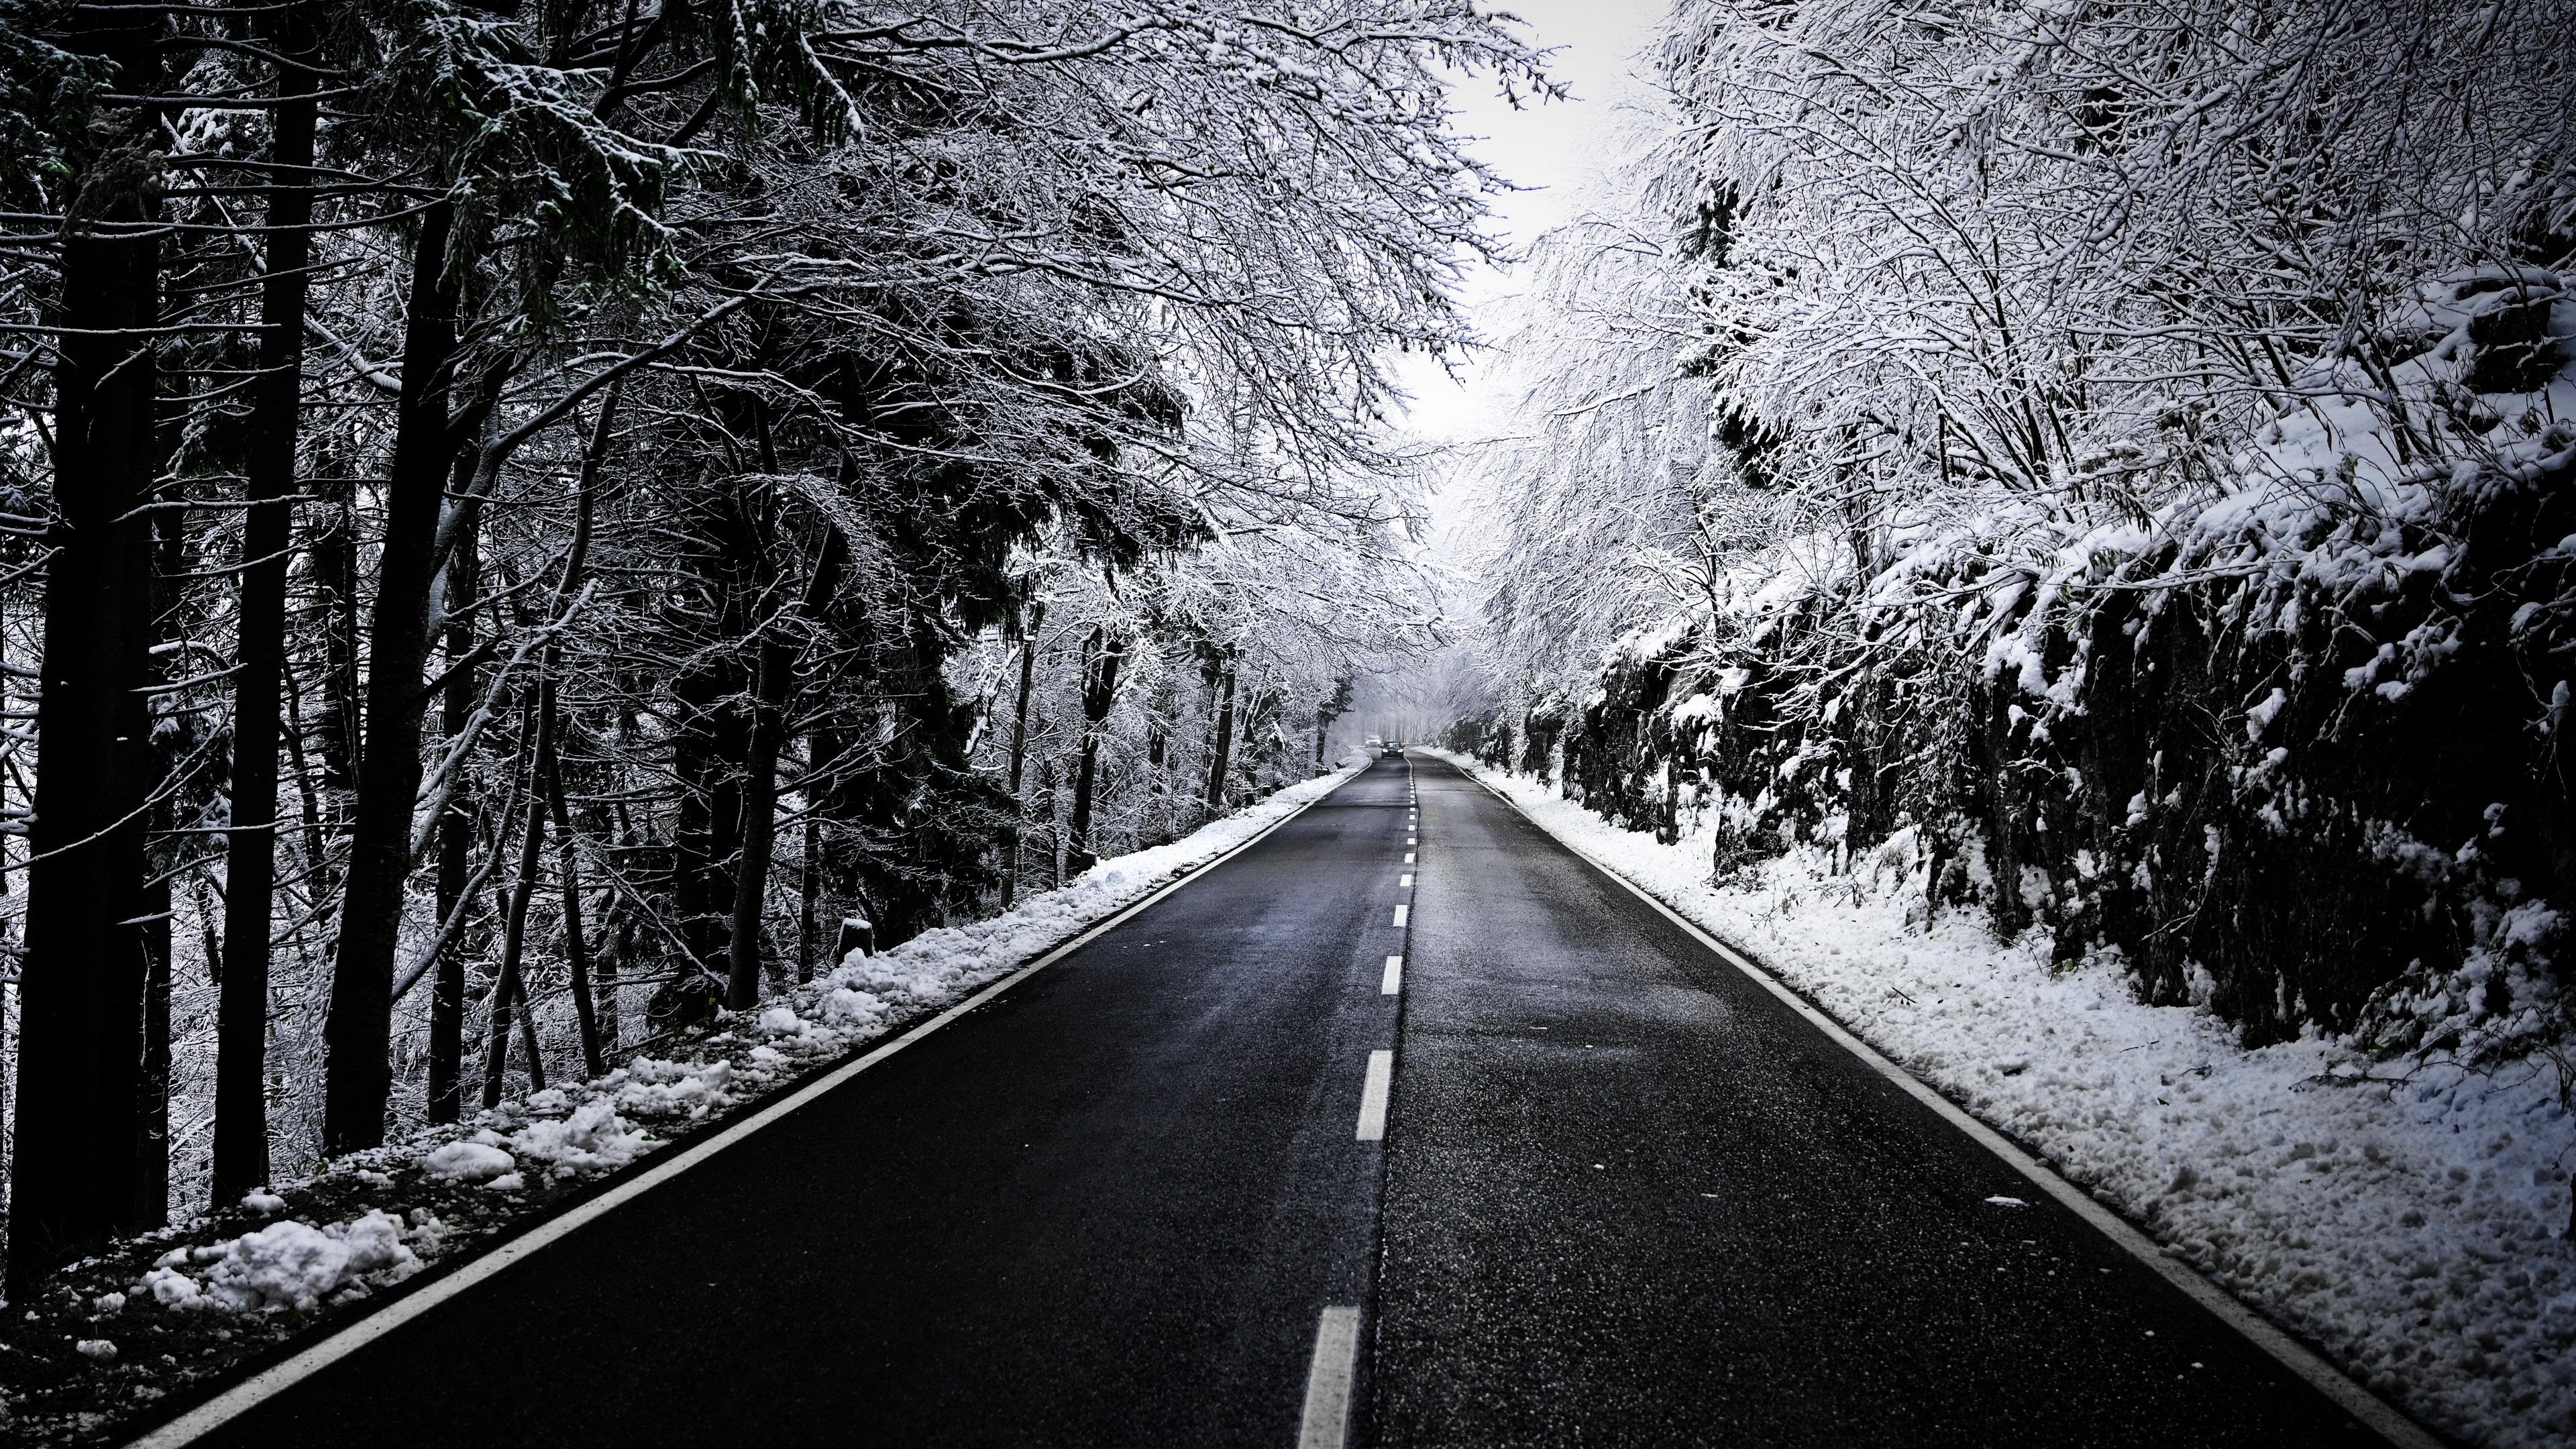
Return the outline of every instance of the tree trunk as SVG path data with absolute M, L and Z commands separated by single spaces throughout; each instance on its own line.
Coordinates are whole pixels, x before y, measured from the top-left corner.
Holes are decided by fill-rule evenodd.
M 1052 888 L 1061 888 L 1064 882 L 1062 835 L 1057 826 L 1056 775 L 1052 756 L 1041 756 L 1038 762 L 1037 783 L 1042 803 L 1040 822 L 1046 827 L 1047 855 Z
M 389 1041 L 392 971 L 410 856 L 411 816 L 421 777 L 422 670 L 427 650 L 427 607 L 442 494 L 453 452 L 448 406 L 458 293 L 446 265 L 453 206 L 443 200 L 426 208 L 415 252 L 393 464 L 386 498 L 378 590 L 371 616 L 364 747 L 324 1039 L 326 1055 L 323 1149 L 334 1155 L 382 1145 L 390 1083 Z
M 522 967 L 526 915 L 541 866 L 546 814 L 533 776 L 525 829 L 521 839 L 518 872 L 502 911 L 502 955 L 491 995 L 481 1100 L 486 1110 L 498 1105 L 502 1095 L 513 1006 L 525 1009 Z M 540 777 L 552 747 L 553 720 L 549 690 L 541 683 L 534 713 L 533 752 L 527 767 Z M 542 1085 L 542 1066 L 531 1022 L 526 1043 L 532 1090 Z
M 141 109 L 103 111 L 93 130 L 106 149 L 88 160 L 78 211 L 64 226 L 55 382 L 54 519 L 48 531 L 42 683 L 37 715 L 40 750 L 30 841 L 16 1131 L 8 1240 L 12 1297 L 44 1271 L 136 1227 L 134 1170 L 146 948 L 135 919 L 143 903 L 144 810 L 154 758 L 145 700 L 153 591 L 147 504 L 158 464 L 155 347 L 160 242 L 141 229 L 160 209 L 146 194 L 147 154 L 162 145 L 154 114 Z M 157 21 L 74 37 L 72 49 L 110 56 L 117 90 L 155 94 Z
M 759 646 L 749 755 L 741 797 L 740 862 L 736 871 L 727 950 L 727 1008 L 737 1011 L 749 1010 L 760 998 L 761 927 L 774 839 L 776 806 L 776 758 L 781 746 L 781 720 L 792 664 L 786 645 L 775 637 L 775 625 L 765 632 Z
M 741 749 L 742 721 L 726 701 L 740 693 L 736 672 L 719 656 L 700 660 L 681 673 L 673 685 L 675 723 L 671 748 L 672 775 L 679 792 L 672 833 L 669 884 L 671 924 L 688 959 L 680 964 L 678 978 L 655 992 L 647 1008 L 647 1034 L 698 1021 L 717 1003 L 707 972 L 722 943 L 711 928 L 721 900 L 728 909 L 733 895 L 728 867 L 741 821 L 739 780 L 733 767 Z
M 1078 875 L 1098 861 L 1091 847 L 1092 818 L 1101 730 L 1114 703 L 1117 676 L 1125 641 L 1103 627 L 1096 627 L 1085 642 L 1082 701 L 1085 722 L 1071 808 L 1067 872 Z
M 1237 680 L 1237 672 L 1230 658 L 1225 667 L 1214 743 L 1211 749 L 1205 799 L 1207 813 L 1212 817 L 1223 814 L 1225 807 L 1225 783 L 1231 761 Z
M 139 1231 L 167 1225 L 170 1163 L 169 1102 L 172 1059 L 170 1038 L 173 934 L 173 900 L 169 881 L 164 878 L 153 881 L 145 890 L 143 929 L 146 971 L 143 1001 L 142 1055 L 135 1149 L 135 1193 L 133 1227 Z
M 728 1007 L 742 1011 L 757 1003 L 759 992 L 760 936 L 775 829 L 777 758 L 784 744 L 785 718 L 795 659 L 774 620 L 762 628 L 750 754 L 743 793 L 742 860 L 737 874 L 728 951 Z M 805 619 L 816 619 L 838 588 L 847 557 L 846 543 L 836 529 L 827 524 L 824 541 L 797 612 Z
M 586 1075 L 595 1078 L 605 1073 L 601 1038 L 591 987 L 587 947 L 583 932 L 581 892 L 576 850 L 577 844 L 562 784 L 558 687 L 560 641 L 550 639 L 544 652 L 540 707 L 543 717 L 540 734 L 545 747 L 537 763 L 557 834 L 568 967 Z M 612 439 L 620 386 L 612 382 L 604 398 L 584 459 L 577 488 L 574 534 L 555 593 L 549 624 L 558 629 L 566 626 L 583 579 L 605 454 Z
M 476 644 L 471 608 L 480 589 L 480 530 L 471 526 L 462 532 L 447 561 L 444 577 L 447 622 L 444 649 L 449 671 L 444 690 L 442 726 L 449 741 L 463 737 L 480 702 L 481 672 L 467 663 Z M 461 940 L 450 939 L 433 968 L 427 1068 L 427 1118 L 433 1124 L 459 1121 L 463 1104 L 463 1030 L 466 1012 L 466 951 Z M 435 899 L 437 920 L 442 924 L 474 906 L 469 886 L 480 809 L 472 791 L 459 790 L 449 796 L 438 822 Z
M 319 685 L 322 701 L 313 726 L 334 835 L 347 819 L 349 798 L 355 791 L 364 723 L 359 662 L 359 549 L 356 490 L 350 464 L 325 451 L 318 456 L 314 484 L 324 499 L 308 549 L 318 600 L 323 661 Z
M 1001 903 L 1006 911 L 1014 904 L 1022 844 L 1022 824 L 1026 811 L 1022 797 L 1029 705 L 1032 687 L 1034 654 L 1045 611 L 1044 601 L 1032 601 L 1022 625 L 1023 644 L 1008 770 L 1008 787 L 1014 813 L 1006 826 Z
M 139 1229 L 158 1228 L 168 1223 L 170 1151 L 169 1101 L 172 1078 L 171 1014 L 174 908 L 171 874 L 181 867 L 179 848 L 168 834 L 179 824 L 175 800 L 165 795 L 149 807 L 149 833 L 144 854 L 144 884 L 135 923 L 142 929 L 145 963 L 135 1158 L 134 1225 Z M 169 680 L 166 646 L 181 637 L 174 620 L 180 578 L 187 570 L 186 511 L 163 498 L 150 516 L 154 562 L 147 686 L 158 687 Z M 154 740 L 153 794 L 170 776 L 188 736 L 182 719 L 165 732 L 155 719 L 149 733 Z M 178 441 L 175 427 L 162 430 L 156 480 L 165 473 Z
M 286 625 L 285 611 L 300 421 L 303 338 L 308 295 L 316 102 L 314 74 L 281 67 L 273 134 L 259 353 L 246 440 L 242 573 L 239 585 L 230 816 L 226 845 L 222 981 L 218 1006 L 216 1092 L 210 1199 L 219 1208 L 269 1181 L 266 1105 L 266 1056 L 278 823 L 278 784 Z M 313 47 L 307 8 L 287 11 L 278 48 L 290 58 L 308 56 Z
M 813 801 L 809 798 L 805 801 L 806 817 L 803 828 L 799 888 L 800 896 L 797 981 L 800 985 L 813 980 L 814 948 L 818 926 L 819 880 L 817 873 L 819 850 L 819 818 L 813 814 Z
M 548 802 L 557 833 L 567 959 L 586 1076 L 596 1078 L 605 1073 L 602 1037 L 592 993 L 590 966 L 583 921 L 581 887 L 575 839 L 561 781 L 560 748 L 557 744 L 544 764 Z

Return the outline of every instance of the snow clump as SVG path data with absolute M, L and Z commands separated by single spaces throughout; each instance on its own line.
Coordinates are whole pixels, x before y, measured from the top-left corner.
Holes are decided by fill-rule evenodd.
M 628 1165 L 645 1149 L 648 1138 L 616 1115 L 614 1102 L 604 1097 L 583 1104 L 562 1121 L 538 1120 L 510 1139 L 510 1145 L 519 1160 L 545 1164 L 559 1173 L 602 1172 Z M 507 1165 L 511 1155 L 484 1148 Z
M 733 1066 L 727 1062 L 681 1064 L 639 1056 L 623 1071 L 624 1081 L 616 1085 L 613 1103 L 617 1112 L 647 1117 L 684 1115 L 696 1119 L 733 1104 L 727 1088 L 732 1084 Z
M 862 1024 L 870 1022 L 884 1014 L 886 1004 L 868 992 L 842 987 L 829 991 L 820 1001 L 820 1009 L 826 1022 L 836 1025 Z
M 449 1143 L 430 1152 L 421 1159 L 421 1167 L 429 1176 L 452 1182 L 481 1182 L 509 1173 L 517 1166 L 510 1154 L 488 1144 L 469 1140 Z
M 138 1285 L 138 1292 L 148 1291 L 160 1306 L 171 1308 L 192 1308 L 212 1306 L 204 1294 L 201 1285 L 192 1277 L 165 1263 L 149 1270 Z M 184 1260 L 187 1252 L 183 1249 L 169 1256 Z
M 371 1209 L 357 1220 L 318 1228 L 296 1219 L 281 1221 L 214 1248 L 194 1250 L 197 1256 L 220 1252 L 205 1280 L 204 1294 L 215 1303 L 238 1312 L 292 1309 L 310 1313 L 330 1296 L 373 1274 L 383 1283 L 400 1282 L 424 1266 L 403 1241 L 402 1224 L 379 1210 Z M 155 1297 L 171 1303 L 164 1282 L 154 1284 Z M 184 1296 L 184 1290 L 171 1289 L 170 1294 Z

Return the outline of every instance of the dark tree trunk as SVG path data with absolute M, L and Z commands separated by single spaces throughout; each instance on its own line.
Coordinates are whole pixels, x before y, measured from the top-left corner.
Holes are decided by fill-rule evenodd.
M 1042 804 L 1040 821 L 1046 827 L 1047 851 L 1051 888 L 1061 888 L 1064 878 L 1064 861 L 1061 833 L 1057 828 L 1056 775 L 1052 756 L 1043 756 L 1038 760 L 1037 783 Z
M 691 959 L 680 964 L 680 977 L 658 992 L 648 1008 L 648 1032 L 701 1020 L 718 1000 L 714 982 L 707 976 L 723 942 L 715 929 L 732 900 L 730 861 L 738 842 L 741 790 L 735 764 L 747 747 L 741 713 L 728 702 L 737 692 L 735 671 L 720 659 L 704 661 L 683 672 L 672 687 L 678 724 L 672 748 L 673 775 L 680 793 L 675 813 L 670 862 L 670 909 L 678 939 Z
M 498 976 L 491 995 L 486 1065 L 482 1085 L 482 1105 L 488 1110 L 501 1100 L 508 1053 L 510 1007 L 525 1009 L 523 958 L 526 917 L 541 868 L 547 814 L 532 787 L 516 877 L 507 900 L 502 922 L 503 942 Z M 531 786 L 543 775 L 552 752 L 554 720 L 550 682 L 539 685 L 535 714 Z M 526 1052 L 532 1089 L 542 1086 L 542 1065 L 531 1023 L 527 1023 Z
M 246 478 L 232 744 L 230 826 L 226 835 L 225 896 L 210 1197 L 220 1207 L 269 1182 L 266 1057 L 278 821 L 278 782 L 286 625 L 285 608 L 300 419 L 301 367 L 308 278 L 316 106 L 313 74 L 281 68 L 271 148 L 272 172 L 257 378 L 253 382 L 245 465 Z M 301 6 L 287 13 L 280 50 L 292 58 L 312 50 L 308 12 Z
M 602 1035 L 593 996 L 589 955 L 584 930 L 581 880 L 577 860 L 577 847 L 561 779 L 560 746 L 556 745 L 545 765 L 547 803 L 557 834 L 567 961 L 584 1059 L 585 1076 L 595 1078 L 605 1073 Z
M 135 1227 L 156 1228 L 168 1223 L 169 1173 L 169 1099 L 172 1077 L 171 1006 L 174 938 L 172 872 L 181 867 L 177 845 L 146 843 L 143 893 L 136 921 L 142 928 L 145 957 L 141 1061 L 135 1143 Z M 156 687 L 168 681 L 165 646 L 181 636 L 175 622 L 179 579 L 187 570 L 186 514 L 164 498 L 151 516 L 154 560 L 148 684 Z M 153 727 L 155 763 L 150 783 L 154 788 L 170 777 L 188 723 L 183 717 L 168 733 Z M 162 838 L 179 823 L 175 800 L 165 796 L 150 807 L 150 830 Z M 175 427 L 163 430 L 155 479 L 164 473 L 178 440 Z
M 9 996 L 12 983 L 0 979 L 0 1062 L 10 1061 L 10 1037 L 7 1025 L 11 1015 Z M 7 835 L 0 833 L 0 898 L 7 897 L 14 853 L 10 848 Z M 9 785 L 11 772 L 0 769 L 0 811 L 5 811 L 10 797 Z M 0 656 L 5 656 L 6 630 L 5 611 L 0 611 Z M 6 1131 L 5 1089 L 0 1089 L 0 1131 Z M 5 922 L 0 922 L 0 949 L 8 946 L 8 935 Z M 0 1270 L 0 1279 L 6 1279 L 5 1270 Z
M 774 625 L 759 643 L 752 724 L 741 796 L 740 861 L 736 871 L 727 948 L 727 1007 L 744 1011 L 757 1004 L 760 996 L 761 930 L 774 837 L 777 791 L 775 763 L 781 744 L 781 720 L 792 664 L 786 645 L 775 637 Z
M 654 1030 L 664 1030 L 703 1019 L 730 993 L 729 979 L 721 973 L 738 892 L 736 873 L 744 813 L 745 775 L 753 749 L 754 711 L 745 705 L 757 686 L 729 649 L 705 649 L 674 683 L 673 777 L 679 791 L 671 855 L 670 900 L 677 935 L 691 959 L 681 965 L 679 976 L 647 1006 Z M 679 562 L 714 606 L 713 638 L 729 645 L 750 639 L 761 539 L 732 493 L 704 498 L 693 521 L 695 545 Z M 675 610 L 674 629 L 704 638 L 707 625 Z
M 1232 754 L 1237 680 L 1236 670 L 1230 659 L 1225 666 L 1214 740 L 1210 755 L 1205 797 L 1206 810 L 1211 817 L 1222 814 L 1226 807 L 1226 781 Z
M 63 228 L 54 447 L 54 509 L 44 606 L 43 674 L 37 719 L 41 750 L 32 819 L 9 1251 L 12 1296 L 44 1271 L 136 1226 L 134 1173 L 146 953 L 140 915 L 145 854 L 144 805 L 154 764 L 145 699 L 153 596 L 147 503 L 159 461 L 156 421 L 157 364 L 148 330 L 157 320 L 159 240 L 134 233 L 157 214 L 146 155 L 162 145 L 152 112 L 106 111 L 94 129 L 105 151 L 88 159 L 76 217 Z M 72 49 L 111 57 L 119 91 L 155 93 L 157 22 L 74 37 Z
M 143 899 L 145 918 L 143 928 L 146 971 L 143 1001 L 143 1049 L 135 1147 L 135 1195 L 133 1225 L 137 1231 L 165 1226 L 168 1220 L 169 1168 L 169 1096 L 172 1063 L 170 1034 L 172 949 L 174 944 L 172 890 L 164 877 L 147 886 Z
M 1022 624 L 1022 651 L 1008 770 L 1008 788 L 1012 803 L 1012 816 L 1005 828 L 1001 905 L 1007 911 L 1014 903 L 1022 846 L 1022 825 L 1026 812 L 1022 797 L 1029 705 L 1032 688 L 1034 655 L 1045 612 L 1044 601 L 1032 601 Z
M 601 1038 L 591 988 L 588 954 L 583 932 L 582 907 L 575 835 L 562 783 L 558 685 L 560 638 L 548 641 L 543 657 L 539 731 L 542 747 L 537 764 L 547 805 L 557 834 L 568 969 L 586 1075 L 594 1078 L 604 1073 Z M 603 400 L 577 484 L 574 534 L 554 596 L 549 625 L 558 629 L 566 626 L 583 582 L 605 454 L 612 440 L 619 390 L 613 383 Z
M 806 814 L 802 835 L 801 865 L 798 878 L 800 895 L 797 982 L 808 983 L 813 979 L 814 951 L 818 926 L 819 886 L 818 868 L 820 820 L 813 812 L 813 800 L 805 800 Z
M 462 529 L 446 564 L 444 588 L 448 620 L 444 648 L 449 670 L 443 693 L 442 726 L 450 741 L 463 737 L 480 702 L 481 672 L 468 663 L 476 642 L 471 608 L 480 590 L 480 526 Z M 463 1033 L 466 1011 L 466 950 L 463 941 L 451 937 L 433 967 L 427 1069 L 427 1118 L 433 1124 L 459 1121 L 463 1102 Z M 480 812 L 473 791 L 460 789 L 449 796 L 438 821 L 435 903 L 440 924 L 475 908 L 469 884 Z M 455 769 L 469 769 L 469 761 L 458 761 Z
M 1091 847 L 1093 809 L 1101 731 L 1115 702 L 1116 680 L 1125 645 L 1121 638 L 1102 627 L 1096 627 L 1085 641 L 1082 698 L 1085 722 L 1071 808 L 1067 870 L 1072 875 L 1088 870 L 1098 859 Z
M 355 791 L 364 722 L 359 664 L 359 544 L 356 514 L 356 487 L 347 465 L 326 455 L 318 458 L 315 482 L 324 499 L 308 549 L 317 591 L 323 663 L 319 686 L 322 704 L 313 724 L 322 768 L 322 787 L 331 801 L 331 825 L 336 828 L 345 820 L 348 797 Z
M 786 710 L 794 678 L 794 657 L 775 620 L 762 629 L 751 742 L 743 794 L 742 860 L 737 877 L 728 948 L 728 1006 L 738 1011 L 756 1004 L 759 992 L 760 938 L 775 827 L 777 758 L 784 744 Z M 806 620 L 816 620 L 838 588 L 847 558 L 846 545 L 838 531 L 827 525 L 824 541 L 797 612 Z
M 378 589 L 371 617 L 365 739 L 325 1035 L 326 1050 L 323 1150 L 334 1155 L 382 1145 L 390 1083 L 389 1041 L 392 972 L 410 853 L 411 816 L 421 777 L 422 670 L 427 650 L 427 607 L 443 488 L 453 454 L 448 406 L 458 292 L 446 265 L 453 206 L 442 200 L 425 210 L 415 254 L 394 454 L 386 503 Z

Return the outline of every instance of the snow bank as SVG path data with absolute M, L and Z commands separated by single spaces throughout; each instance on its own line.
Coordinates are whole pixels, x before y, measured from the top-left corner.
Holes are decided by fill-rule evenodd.
M 436 1221 L 426 1216 L 420 1225 L 409 1225 L 373 1208 L 354 1220 L 319 1227 L 290 1218 L 232 1240 L 171 1251 L 135 1285 L 135 1293 L 168 1308 L 217 1308 L 240 1312 L 313 1312 L 334 1295 L 363 1296 L 369 1290 L 401 1282 L 421 1270 L 424 1261 L 406 1243 Z M 189 1264 L 211 1264 L 201 1280 L 185 1271 Z
M 2316 1036 L 2248 1052 L 2230 1027 L 2201 1008 L 2140 1006 L 2116 958 L 2053 969 L 2043 932 L 2006 946 L 1964 910 L 1924 923 L 1922 876 L 1901 839 L 1836 875 L 1814 847 L 1743 869 L 1727 887 L 1711 885 L 1707 828 L 1690 823 L 1676 845 L 1618 828 L 1540 783 L 1443 755 L 1495 785 L 1552 832 L 1760 960 L 1851 1030 L 1984 1120 L 2032 1144 L 2046 1160 L 2259 1310 L 2317 1342 L 2360 1380 L 2447 1431 L 2488 1446 L 2564 1445 L 2576 1436 L 2576 1243 L 2569 1242 L 2567 1166 L 2576 1158 L 2576 1124 L 2559 1102 L 2556 1076 L 2535 1063 L 2488 1075 L 2436 1058 L 2405 1071 Z

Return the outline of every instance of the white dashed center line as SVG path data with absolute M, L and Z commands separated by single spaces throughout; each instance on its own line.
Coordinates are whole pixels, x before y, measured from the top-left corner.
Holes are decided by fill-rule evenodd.
M 1354 1306 L 1335 1306 L 1322 1309 L 1303 1411 L 1298 1449 L 1343 1449 L 1355 1363 L 1359 1309 Z
M 1409 904 L 1398 904 L 1394 909 L 1393 925 L 1397 927 L 1403 927 L 1407 924 L 1409 908 Z
M 1415 863 L 1415 854 L 1409 851 L 1404 858 L 1404 863 L 1409 864 Z
M 1402 955 L 1390 955 L 1386 957 L 1381 989 L 1381 995 L 1395 995 L 1400 993 L 1402 965 Z
M 1400 874 L 1399 884 L 1400 888 L 1408 888 L 1412 886 L 1413 878 L 1411 874 Z
M 1359 1141 L 1378 1141 L 1383 1140 L 1391 1086 L 1393 1052 L 1387 1050 L 1377 1050 L 1369 1053 L 1362 1099 L 1355 1136 Z

